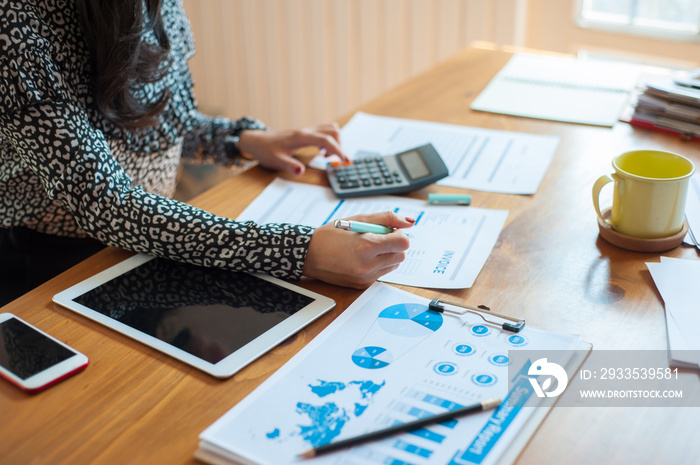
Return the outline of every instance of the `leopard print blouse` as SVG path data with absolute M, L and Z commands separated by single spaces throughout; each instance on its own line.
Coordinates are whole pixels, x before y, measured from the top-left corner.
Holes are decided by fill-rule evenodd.
M 194 53 L 193 37 L 180 0 L 165 0 L 162 10 L 164 24 L 171 43 L 171 66 L 166 76 L 158 82 L 137 85 L 133 90 L 136 96 L 146 102 L 156 100 L 164 88 L 170 89 L 171 100 L 160 116 L 160 123 L 146 132 L 133 133 L 114 126 L 100 114 L 92 98 L 88 54 L 72 0 L 0 0 L 0 228 L 23 226 L 41 232 L 60 236 L 81 237 L 90 236 L 108 245 L 197 265 L 244 271 L 262 272 L 284 278 L 300 278 L 313 228 L 299 225 L 240 222 L 218 216 L 171 199 L 180 157 L 203 157 L 219 164 L 246 163 L 237 154 L 226 152 L 226 138 L 245 129 L 266 128 L 258 121 L 248 118 L 233 121 L 223 118 L 212 118 L 198 113 L 187 61 Z M 143 40 L 156 40 L 151 34 Z

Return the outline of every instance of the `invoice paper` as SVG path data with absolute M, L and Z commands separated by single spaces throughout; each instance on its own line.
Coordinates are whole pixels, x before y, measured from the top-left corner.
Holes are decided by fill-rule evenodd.
M 477 315 L 469 314 L 459 317 L 428 310 L 428 300 L 387 285 L 375 284 L 294 357 L 254 391 L 200 435 L 200 447 L 196 457 L 212 463 L 236 463 L 274 465 L 302 463 L 296 454 L 333 441 L 436 414 L 492 398 L 504 399 L 498 410 L 460 418 L 311 460 L 314 465 L 370 465 L 387 464 L 444 465 L 509 463 L 502 455 L 509 452 L 519 434 L 532 435 L 535 427 L 525 428 L 526 424 L 540 409 L 527 406 L 536 398 L 532 385 L 526 377 L 509 385 L 510 352 L 522 349 L 556 351 L 570 357 L 579 340 L 577 336 L 545 331 L 527 326 L 517 334 L 502 331 L 499 326 L 485 325 Z M 527 374 L 529 363 L 520 368 L 514 371 Z
M 378 116 L 359 112 L 342 128 L 341 136 L 344 149 L 351 158 L 395 154 L 430 142 L 443 159 L 449 171 L 449 176 L 437 182 L 441 185 L 486 191 L 516 194 L 535 194 L 559 144 L 559 137 L 528 134 L 430 122 Z M 309 166 L 324 168 L 326 161 L 321 157 L 316 157 Z
M 381 281 L 410 286 L 449 289 L 471 287 L 495 244 L 508 214 L 507 210 L 496 210 L 459 206 L 431 206 L 426 201 L 396 196 L 377 196 L 341 200 L 336 197 L 330 188 L 294 182 L 277 178 L 236 218 L 240 221 L 253 221 L 259 224 L 268 223 L 286 223 L 301 224 L 318 227 L 336 219 L 343 219 L 356 214 L 392 211 L 403 217 L 416 218 L 415 226 L 405 230 L 410 234 L 410 247 L 403 262 L 397 269 L 382 277 Z

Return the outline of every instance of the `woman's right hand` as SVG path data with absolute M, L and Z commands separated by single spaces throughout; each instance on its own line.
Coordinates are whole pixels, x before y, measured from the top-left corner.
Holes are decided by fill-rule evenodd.
M 341 286 L 357 288 L 366 288 L 382 276 L 396 269 L 405 258 L 405 252 L 410 245 L 408 237 L 399 230 L 385 235 L 366 233 L 358 233 L 335 228 L 330 222 L 314 230 L 303 268 L 303 275 Z M 416 222 L 412 219 L 400 217 L 391 211 L 371 214 L 357 215 L 347 219 L 351 220 L 383 225 L 395 228 L 409 228 Z
M 324 151 L 326 158 L 335 155 L 347 161 L 347 157 L 340 147 L 340 131 L 336 122 L 317 126 L 292 130 L 271 131 L 255 130 L 246 130 L 241 133 L 238 147 L 242 152 L 252 156 L 259 161 L 260 165 L 268 169 L 284 171 L 294 175 L 300 175 L 304 173 L 306 167 L 294 157 L 294 153 L 297 149 L 308 146 L 315 146 Z

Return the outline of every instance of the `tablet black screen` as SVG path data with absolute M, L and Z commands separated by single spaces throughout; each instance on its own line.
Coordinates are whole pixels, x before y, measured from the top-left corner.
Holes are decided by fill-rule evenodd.
M 157 258 L 144 263 L 72 300 L 181 349 L 211 363 L 217 363 L 280 322 L 311 303 L 313 299 L 246 273 L 199 267 Z

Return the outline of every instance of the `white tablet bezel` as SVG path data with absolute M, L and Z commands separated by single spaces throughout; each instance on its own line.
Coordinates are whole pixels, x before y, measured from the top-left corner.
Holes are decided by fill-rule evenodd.
M 311 298 L 312 302 L 215 364 L 210 363 L 187 352 L 72 300 L 123 274 L 155 258 L 144 254 L 138 254 L 55 295 L 52 300 L 58 304 L 177 359 L 218 378 L 228 378 L 315 320 L 335 306 L 335 301 L 327 297 L 269 276 L 249 273 L 250 275 Z

